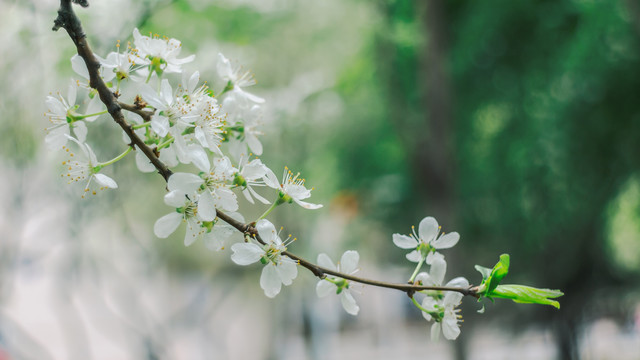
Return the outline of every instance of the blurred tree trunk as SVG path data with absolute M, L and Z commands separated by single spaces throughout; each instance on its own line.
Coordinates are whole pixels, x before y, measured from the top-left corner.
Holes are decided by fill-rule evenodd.
M 450 75 L 448 69 L 448 43 L 449 39 L 448 18 L 443 0 L 416 1 L 422 22 L 423 32 L 426 36 L 426 44 L 421 48 L 419 72 L 422 81 L 417 81 L 422 99 L 421 103 L 424 116 L 419 128 L 419 133 L 426 136 L 417 136 L 418 140 L 411 152 L 416 168 L 414 175 L 415 179 L 427 200 L 427 209 L 429 214 L 433 214 L 444 224 L 451 225 L 453 221 L 454 209 L 454 171 L 455 157 L 453 151 L 453 140 L 452 89 Z

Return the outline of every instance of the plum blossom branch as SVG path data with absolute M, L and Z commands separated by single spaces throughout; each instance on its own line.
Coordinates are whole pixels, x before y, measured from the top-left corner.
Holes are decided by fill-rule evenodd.
M 135 146 L 140 149 L 167 182 L 172 174 L 171 170 L 157 157 L 152 148 L 145 144 L 135 133 L 132 126 L 127 123 L 122 113 L 122 109 L 133 112 L 141 116 L 145 122 L 150 121 L 154 111 L 145 110 L 141 104 L 130 105 L 118 101 L 117 96 L 106 86 L 99 73 L 100 63 L 89 46 L 79 20 L 72 9 L 70 0 L 61 0 L 61 4 L 53 31 L 57 30 L 61 27 L 66 30 L 76 46 L 78 53 L 86 64 L 90 77 L 90 86 L 98 91 L 101 100 L 114 120 L 125 132 Z M 386 282 L 363 278 L 319 266 L 289 251 L 283 251 L 282 254 L 294 260 L 314 274 L 318 278 L 323 279 L 330 275 L 360 283 L 380 287 L 394 289 L 405 292 L 412 298 L 415 292 L 425 290 L 449 291 L 477 297 L 476 288 L 470 287 L 431 286 Z M 242 233 L 249 234 L 261 244 L 267 245 L 261 238 L 253 224 L 245 224 L 234 219 L 217 208 L 215 215 Z

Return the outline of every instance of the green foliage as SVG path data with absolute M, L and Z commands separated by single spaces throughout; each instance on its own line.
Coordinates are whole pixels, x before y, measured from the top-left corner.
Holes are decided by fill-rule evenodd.
M 508 254 L 502 254 L 497 264 L 491 269 L 476 265 L 476 269 L 481 273 L 483 278 L 482 282 L 478 287 L 477 294 L 481 297 L 485 297 L 490 299 L 497 298 L 501 298 L 510 299 L 517 303 L 521 303 L 550 305 L 560 309 L 559 301 L 549 300 L 564 295 L 564 293 L 558 290 L 541 289 L 523 285 L 500 285 L 500 283 L 507 274 L 509 269 L 510 258 Z

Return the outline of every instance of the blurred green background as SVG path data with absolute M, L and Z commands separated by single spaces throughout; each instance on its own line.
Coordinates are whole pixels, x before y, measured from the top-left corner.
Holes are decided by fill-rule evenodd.
M 347 248 L 361 253 L 361 275 L 401 281 L 413 271 L 390 240 L 393 233 L 406 233 L 425 216 L 436 216 L 445 231 L 458 231 L 462 237 L 458 247 L 446 253 L 449 263 L 447 279 L 461 275 L 476 284 L 481 280 L 472 265 L 492 266 L 502 252 L 511 254 L 511 273 L 505 281 L 564 290 L 560 310 L 498 301 L 478 316 L 473 299 L 464 301 L 462 336 L 454 343 L 429 344 L 427 324 L 402 294 L 380 295 L 391 290 L 364 288 L 356 298 L 364 304 L 358 319 L 341 314 L 339 306 L 327 310 L 315 298 L 313 277 L 306 272 L 272 302 L 265 299 L 258 286 L 259 268 L 233 266 L 226 253 L 210 253 L 200 243 L 184 249 L 181 230 L 165 241 L 153 238 L 153 221 L 170 210 L 162 203 L 164 184 L 160 175 L 136 173 L 134 160 L 118 163 L 111 172 L 121 188 L 80 202 L 80 187 L 67 185 L 59 179 L 58 155 L 44 149 L 45 95 L 65 88 L 72 73 L 68 58 L 75 52 L 65 32 L 50 32 L 57 7 L 56 1 L 0 1 L 1 34 L 0 167 L 3 171 L 0 213 L 1 288 L 0 359 L 59 358 L 191 358 L 244 358 L 237 344 L 255 340 L 253 358 L 407 358 L 429 349 L 443 358 L 470 359 L 500 358 L 635 359 L 640 343 L 640 100 L 640 3 L 632 0 L 516 1 L 479 2 L 454 0 L 329 0 L 325 1 L 259 0 L 93 1 L 88 9 L 78 10 L 94 50 L 103 56 L 114 49 L 115 40 L 129 41 L 134 27 L 182 40 L 182 54 L 197 54 L 188 71 L 199 70 L 217 93 L 224 87 L 214 71 L 218 51 L 252 70 L 259 84 L 250 90 L 266 98 L 263 160 L 278 174 L 285 165 L 302 173 L 314 190 L 311 201 L 326 204 L 322 210 L 308 211 L 294 206 L 278 210 L 271 220 L 299 238 L 293 251 L 313 260 L 320 251 L 336 259 Z M 133 337 L 106 336 L 122 351 L 113 356 L 98 339 L 81 346 L 69 339 L 66 346 L 49 345 L 27 314 L 41 303 L 26 304 L 22 299 L 38 289 L 25 284 L 44 280 L 49 290 L 36 300 L 58 304 L 74 298 L 75 310 L 51 308 L 66 339 L 101 338 L 96 333 L 132 331 Z M 100 159 L 122 152 L 121 133 L 105 116 L 89 130 Z M 159 303 L 130 304 L 138 296 L 167 301 L 178 309 L 141 316 Z M 258 323 L 259 340 L 233 316 L 234 311 L 250 313 L 247 324 Z M 97 312 L 106 323 L 120 318 L 124 322 L 93 330 L 86 324 Z M 105 299 L 104 309 L 77 310 L 93 296 Z M 529 350 L 517 347 L 524 338 L 535 344 Z M 37 352 L 21 348 L 19 344 L 39 344 Z M 245 210 L 249 219 L 265 209 Z M 123 298 L 109 305 L 115 291 Z

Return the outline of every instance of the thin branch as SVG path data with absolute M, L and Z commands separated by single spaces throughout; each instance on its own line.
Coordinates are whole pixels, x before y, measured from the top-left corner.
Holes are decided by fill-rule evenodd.
M 114 120 L 125 132 L 135 146 L 142 151 L 167 182 L 172 172 L 154 153 L 135 133 L 131 125 L 127 123 L 121 110 L 122 108 L 118 102 L 116 96 L 106 85 L 99 74 L 100 64 L 88 44 L 79 19 L 73 11 L 70 0 L 61 0 L 60 8 L 58 12 L 58 16 L 55 20 L 53 30 L 56 31 L 61 27 L 65 29 L 76 46 L 78 54 L 82 57 L 87 67 L 90 77 L 90 85 L 93 89 L 97 90 L 101 100 Z
M 150 121 L 153 112 L 146 111 L 141 107 L 118 102 L 116 95 L 110 91 L 99 75 L 100 64 L 91 50 L 87 42 L 79 20 L 73 11 L 70 0 L 61 0 L 61 5 L 52 30 L 57 31 L 60 27 L 65 28 L 76 46 L 78 53 L 84 60 L 90 75 L 90 86 L 98 91 L 100 98 L 115 121 L 126 132 L 133 144 L 143 152 L 167 182 L 172 173 L 170 169 L 154 154 L 153 150 L 142 141 L 134 132 L 132 126 L 127 123 L 122 113 L 122 109 L 133 112 L 143 117 L 146 121 Z M 283 251 L 282 254 L 296 261 L 300 265 L 306 268 L 319 278 L 323 279 L 328 275 L 334 276 L 364 284 L 403 291 L 411 298 L 416 291 L 426 290 L 451 291 L 459 292 L 464 295 L 477 296 L 475 287 L 464 288 L 440 286 L 425 286 L 410 284 L 392 283 L 362 278 L 321 267 L 303 258 L 288 251 Z M 253 224 L 245 224 L 234 219 L 217 209 L 217 217 L 229 224 L 242 233 L 249 234 L 261 244 L 266 244 L 261 238 Z
M 124 103 L 122 102 L 118 102 L 118 104 L 121 108 L 121 109 L 129 111 L 134 113 L 138 115 L 142 118 L 144 122 L 148 122 L 151 121 L 151 118 L 155 112 L 156 111 L 145 110 L 137 105 L 133 105 Z
M 317 277 L 321 279 L 325 278 L 328 274 L 356 282 L 369 285 L 399 290 L 405 292 L 410 296 L 417 291 L 425 290 L 454 291 L 465 295 L 477 296 L 473 287 L 466 288 L 439 286 L 427 286 L 408 284 L 383 282 L 354 276 L 322 267 L 308 261 L 303 258 L 288 251 L 283 251 L 282 254 L 298 262 L 298 264 L 306 268 L 310 271 Z M 266 244 L 260 237 L 255 227 L 251 224 L 245 224 L 230 217 L 217 209 L 217 216 L 221 219 L 241 232 L 250 234 L 253 237 L 262 245 Z

